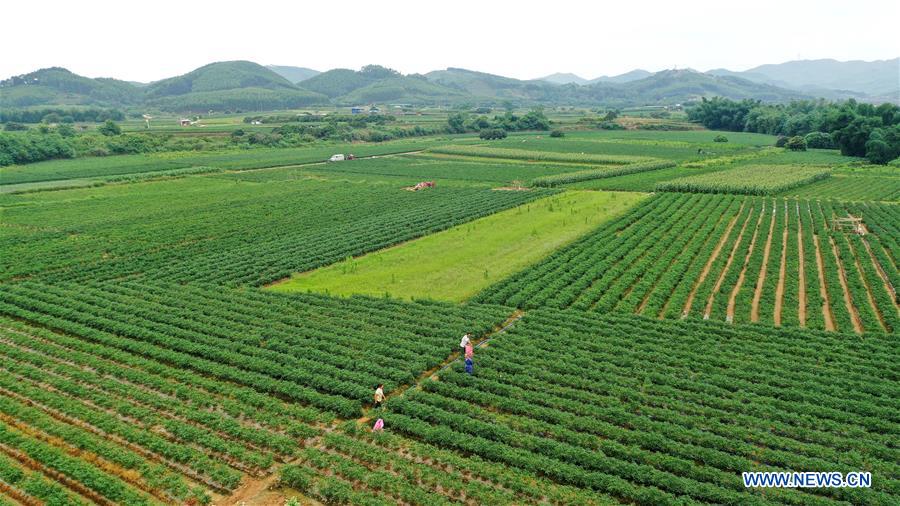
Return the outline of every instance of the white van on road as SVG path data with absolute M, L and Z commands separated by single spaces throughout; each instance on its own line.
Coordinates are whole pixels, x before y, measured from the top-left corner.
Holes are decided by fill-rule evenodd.
M 329 161 L 331 162 L 344 161 L 346 157 L 342 154 L 335 154 L 330 157 Z

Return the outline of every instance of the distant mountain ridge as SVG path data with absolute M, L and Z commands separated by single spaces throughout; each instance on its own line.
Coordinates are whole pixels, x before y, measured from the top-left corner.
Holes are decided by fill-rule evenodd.
M 803 60 L 790 61 L 778 64 L 767 64 L 758 66 L 745 71 L 734 71 L 722 68 L 710 70 L 704 73 L 718 77 L 728 76 L 740 78 L 757 83 L 779 87 L 812 96 L 833 99 L 855 98 L 864 100 L 900 102 L 900 58 L 886 60 L 866 61 L 855 60 L 842 62 L 833 59 Z M 589 80 L 571 73 L 558 73 L 539 79 L 550 83 L 586 85 L 599 82 L 625 83 L 649 77 L 654 73 L 639 69 L 615 76 L 603 76 Z
M 134 83 L 108 78 L 87 78 L 58 67 L 44 69 L 0 81 L 0 107 L 23 107 L 43 105 L 92 105 L 155 109 L 178 112 L 235 111 L 259 111 L 325 105 L 360 105 L 374 103 L 434 105 L 496 105 L 509 102 L 521 106 L 546 105 L 568 105 L 614 107 L 684 103 L 711 96 L 779 102 L 815 97 L 836 98 L 854 97 L 864 100 L 900 102 L 900 59 L 875 62 L 837 62 L 833 60 L 804 61 L 761 66 L 741 73 L 718 69 L 704 73 L 688 69 L 663 71 L 654 73 L 639 69 L 616 76 L 603 76 L 590 81 L 573 74 L 554 74 L 541 79 L 523 80 L 458 68 L 406 75 L 382 66 L 368 65 L 359 70 L 335 69 L 320 73 L 303 67 L 263 66 L 246 60 L 211 63 L 182 75 L 145 84 Z

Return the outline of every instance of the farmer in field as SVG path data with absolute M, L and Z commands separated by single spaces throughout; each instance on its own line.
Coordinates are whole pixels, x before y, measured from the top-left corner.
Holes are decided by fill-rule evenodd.
M 379 384 L 375 389 L 374 396 L 373 395 L 374 401 L 374 408 L 382 408 L 385 397 L 383 390 L 383 384 Z
M 466 359 L 472 359 L 474 354 L 473 346 L 471 342 L 470 342 L 468 343 L 467 343 L 464 349 L 464 355 Z
M 465 371 L 466 373 L 471 375 L 473 372 L 474 365 L 473 360 L 472 358 L 466 358 L 465 361 Z
M 466 346 L 470 344 L 471 342 L 470 335 L 471 334 L 467 332 L 462 338 L 459 345 L 461 349 L 460 351 L 464 354 L 465 352 Z

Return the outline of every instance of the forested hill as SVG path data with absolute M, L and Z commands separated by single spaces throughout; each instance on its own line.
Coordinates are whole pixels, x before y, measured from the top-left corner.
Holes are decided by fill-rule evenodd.
M 643 73 L 630 73 L 628 78 L 602 78 L 582 84 L 515 79 L 482 72 L 453 68 L 422 74 L 405 75 L 385 67 L 370 64 L 359 70 L 335 69 L 321 73 L 297 67 L 267 67 L 248 61 L 229 61 L 209 64 L 182 75 L 144 85 L 111 79 L 94 79 L 80 76 L 62 68 L 44 69 L 0 82 L 0 107 L 15 108 L 42 105 L 93 105 L 179 112 L 234 111 L 258 111 L 330 105 L 348 106 L 381 103 L 424 105 L 498 105 L 507 101 L 519 106 L 550 105 L 617 107 L 644 105 L 667 105 L 697 101 L 703 97 L 719 96 L 738 100 L 749 99 L 778 103 L 811 96 L 768 83 L 757 82 L 734 75 L 714 75 L 688 70 L 667 70 L 640 77 Z

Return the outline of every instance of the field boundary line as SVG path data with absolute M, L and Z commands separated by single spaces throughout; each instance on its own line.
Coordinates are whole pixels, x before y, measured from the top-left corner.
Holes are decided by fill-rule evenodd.
M 730 235 L 746 204 L 746 199 L 741 205 L 734 217 L 732 217 L 730 222 L 711 255 L 704 266 L 699 277 L 695 281 L 691 291 L 689 294 L 682 312 L 682 318 L 684 318 L 689 314 L 697 291 L 702 283 L 708 275 L 712 264 L 718 257 L 727 239 Z
M 843 291 L 843 295 L 846 307 L 851 317 L 855 332 L 859 334 L 863 333 L 863 328 L 849 289 L 845 269 L 841 259 L 839 251 L 833 237 L 828 237 L 830 243 L 832 252 L 838 267 L 838 277 Z

